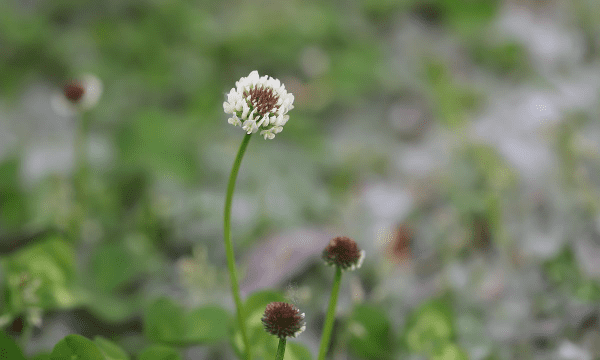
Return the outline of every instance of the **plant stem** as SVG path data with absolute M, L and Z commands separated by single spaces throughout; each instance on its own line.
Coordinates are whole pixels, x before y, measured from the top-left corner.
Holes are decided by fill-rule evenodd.
M 88 205 L 88 172 L 87 141 L 89 126 L 89 115 L 85 112 L 81 112 L 76 127 L 74 150 L 74 158 L 75 160 L 72 180 L 75 199 L 75 207 L 71 217 L 71 221 L 70 228 L 73 232 L 75 238 L 78 239 L 82 236 L 81 232 L 83 223 L 87 215 Z
M 336 271 L 329 305 L 321 340 L 318 358 L 318 360 L 324 360 L 328 349 L 332 330 L 335 318 L 335 310 L 341 282 L 342 270 L 340 267 L 336 266 Z
M 228 266 L 232 291 L 237 310 L 237 317 L 245 349 L 246 360 L 251 360 L 250 353 L 250 348 L 245 325 L 245 320 L 235 266 L 235 260 L 231 238 L 230 226 L 232 201 L 235 185 L 236 178 L 241 164 L 242 159 L 252 134 L 246 134 L 241 144 L 232 168 L 227 189 L 224 213 L 224 237 L 226 252 Z
M 285 351 L 286 343 L 286 339 L 281 337 L 279 343 L 275 360 L 283 360 Z
M 30 320 L 25 318 L 23 327 L 19 340 L 19 344 L 24 354 L 25 354 L 26 350 L 26 348 L 28 345 L 31 339 L 34 330 L 32 324 L 28 321 Z
M 88 169 L 87 158 L 87 140 L 89 128 L 89 114 L 86 112 L 82 112 L 79 121 L 76 132 L 74 155 L 75 159 L 74 178 L 74 187 L 76 192 L 76 196 L 79 203 L 82 207 L 86 203 L 87 193 L 87 173 Z

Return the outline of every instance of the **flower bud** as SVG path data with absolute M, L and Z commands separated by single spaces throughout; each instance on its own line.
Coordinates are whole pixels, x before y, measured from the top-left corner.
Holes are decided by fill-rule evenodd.
M 332 239 L 327 247 L 323 250 L 322 257 L 326 263 L 331 266 L 337 266 L 344 270 L 354 270 L 362 265 L 365 255 L 365 250 L 359 250 L 355 241 L 347 237 L 340 236 Z
M 295 337 L 304 331 L 306 327 L 304 322 L 305 314 L 300 312 L 300 310 L 293 305 L 282 302 L 273 302 L 267 305 L 264 315 L 261 320 L 264 326 L 265 331 L 282 339 L 288 337 Z

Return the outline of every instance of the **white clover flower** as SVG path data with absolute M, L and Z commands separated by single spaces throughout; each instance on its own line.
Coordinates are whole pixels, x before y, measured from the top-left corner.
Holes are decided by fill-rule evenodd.
M 55 111 L 61 115 L 66 116 L 70 116 L 77 113 L 88 110 L 94 107 L 98 102 L 103 90 L 102 82 L 96 76 L 89 74 L 81 75 L 81 80 L 73 80 L 65 85 L 62 92 L 56 92 L 54 96 L 51 99 L 51 104 Z
M 294 98 L 293 94 L 287 92 L 284 85 L 277 79 L 266 76 L 260 77 L 257 71 L 252 71 L 248 77 L 242 77 L 236 84 L 236 88 L 232 88 L 227 95 L 227 101 L 223 103 L 224 112 L 231 115 L 227 122 L 235 126 L 241 126 L 244 131 L 248 134 L 254 133 L 260 130 L 260 134 L 266 139 L 273 139 L 282 129 L 289 118 L 288 111 L 294 108 L 293 104 Z

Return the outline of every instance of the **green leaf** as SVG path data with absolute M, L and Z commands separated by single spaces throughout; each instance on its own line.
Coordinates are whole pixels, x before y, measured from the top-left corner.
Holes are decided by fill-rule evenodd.
M 1 355 L 3 356 L 2 359 L 21 360 L 26 360 L 21 350 L 13 339 L 6 334 L 5 332 L 0 330 L 0 349 L 2 349 Z
M 364 358 L 371 359 L 387 359 L 391 357 L 394 345 L 393 340 L 394 337 L 389 319 L 383 310 L 372 305 L 361 304 L 356 306 L 348 321 L 347 330 L 349 334 L 349 347 L 352 352 Z
M 51 360 L 51 354 L 47 353 L 41 353 L 36 355 L 33 357 L 29 359 L 31 360 Z
M 155 345 L 146 349 L 139 354 L 139 360 L 181 360 L 179 353 L 174 349 L 170 347 L 159 345 Z
M 86 307 L 95 315 L 109 322 L 118 323 L 132 317 L 141 308 L 143 300 L 141 295 L 127 296 L 129 297 L 124 298 L 110 294 L 102 293 L 91 293 L 86 302 Z
M 51 354 L 51 360 L 106 360 L 102 353 L 92 341 L 81 336 L 80 335 L 72 334 L 57 343 Z
M 581 275 L 575 261 L 575 257 L 571 248 L 565 245 L 565 248 L 554 258 L 545 262 L 543 265 L 550 280 L 556 284 L 563 284 L 571 288 L 572 288 L 581 281 Z
M 407 323 L 405 335 L 405 341 L 409 351 L 421 354 L 431 355 L 440 353 L 448 344 L 454 340 L 454 336 L 453 317 L 447 302 L 442 300 L 432 300 L 423 304 L 410 315 Z
M 147 338 L 156 342 L 173 342 L 181 339 L 185 331 L 185 321 L 183 311 L 173 301 L 168 298 L 161 298 L 157 300 L 147 309 L 144 324 L 144 331 Z
M 161 298 L 154 302 L 147 310 L 145 320 L 145 333 L 148 338 L 154 341 L 181 345 L 214 342 L 226 338 L 229 332 L 230 316 L 226 310 L 217 306 L 209 306 L 197 308 L 193 310 L 188 314 L 170 299 L 166 298 Z
M 594 303 L 600 300 L 600 285 L 596 282 L 590 279 L 586 279 L 580 284 L 575 291 L 575 296 L 581 300 L 587 302 Z
M 182 339 L 187 342 L 196 343 L 214 342 L 226 338 L 228 334 L 230 315 L 226 310 L 217 306 L 207 306 L 193 310 L 189 315 L 185 317 L 186 321 L 186 326 L 185 337 Z
M 95 344 L 97 345 L 100 350 L 104 353 L 106 360 L 129 360 L 130 358 L 126 352 L 117 345 L 110 341 L 97 335 L 94 339 Z
M 130 233 L 122 237 L 120 241 L 103 245 L 99 250 L 95 252 L 92 262 L 92 268 L 94 275 L 96 287 L 105 292 L 112 292 L 118 288 L 130 284 L 136 279 L 141 277 L 160 262 L 155 249 L 149 238 L 142 234 L 138 233 Z
M 52 234 L 39 242 L 24 248 L 2 260 L 7 278 L 14 279 L 9 290 L 14 299 L 22 299 L 20 292 L 24 291 L 19 284 L 23 283 L 26 288 L 30 285 L 35 288 L 34 295 L 40 301 L 36 305 L 45 309 L 57 307 L 62 308 L 72 307 L 82 301 L 79 294 L 72 290 L 75 276 L 75 258 L 74 251 L 71 245 L 64 241 L 60 234 Z M 22 312 L 25 305 L 19 300 L 11 302 L 11 312 Z
M 466 353 L 460 347 L 453 343 L 449 343 L 444 346 L 439 354 L 436 354 L 431 357 L 431 360 L 467 360 L 469 359 Z

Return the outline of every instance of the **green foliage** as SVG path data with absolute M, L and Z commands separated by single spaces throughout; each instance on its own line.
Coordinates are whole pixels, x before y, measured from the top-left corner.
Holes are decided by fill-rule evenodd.
M 105 360 L 104 355 L 92 341 L 81 336 L 80 335 L 72 334 L 57 343 L 54 348 L 51 355 L 51 360 Z
M 563 250 L 554 258 L 546 261 L 544 264 L 545 273 L 553 284 L 563 289 L 581 301 L 591 303 L 595 303 L 600 300 L 600 285 L 597 280 L 584 276 L 578 266 L 571 247 L 565 246 Z
M 182 116 L 155 108 L 139 112 L 137 116 L 118 134 L 118 142 L 120 153 L 120 159 L 126 164 L 144 167 L 154 172 L 169 176 L 173 175 L 180 179 L 188 181 L 197 180 L 199 173 L 198 160 L 195 154 L 195 139 L 189 137 L 190 131 L 194 131 L 193 124 L 180 120 Z
M 74 290 L 75 271 L 74 251 L 71 245 L 65 241 L 61 235 L 51 234 L 38 242 L 22 249 L 2 259 L 1 263 L 8 280 L 4 294 L 7 295 L 5 313 L 16 315 L 32 306 L 43 309 L 66 308 L 72 307 L 78 304 L 80 300 L 78 292 Z
M 431 360 L 468 360 L 469 358 L 466 352 L 457 345 L 452 343 L 447 343 L 438 354 L 431 355 Z
M 499 75 L 504 76 L 509 76 L 516 79 L 521 79 L 531 71 L 529 64 L 530 64 L 527 53 L 524 47 L 518 43 L 514 42 L 509 42 L 504 44 L 494 45 L 490 44 L 486 41 L 481 41 L 472 45 L 471 50 L 471 55 L 474 61 L 482 66 L 487 68 Z
M 355 354 L 366 359 L 391 359 L 395 350 L 394 340 L 395 336 L 391 327 L 390 321 L 384 311 L 380 308 L 372 305 L 360 304 L 355 307 L 346 324 L 346 330 L 349 334 L 349 346 L 351 351 Z
M 51 354 L 41 353 L 36 355 L 29 359 L 32 360 L 51 360 Z
M 56 344 L 50 356 L 40 355 L 39 359 L 36 356 L 36 360 L 42 360 L 48 359 L 53 360 L 130 360 L 129 356 L 124 350 L 114 343 L 108 340 L 98 336 L 92 341 L 79 335 L 73 334 L 67 336 Z M 174 349 L 167 346 L 159 345 L 153 345 L 140 352 L 137 358 L 139 360 L 181 360 L 179 353 Z
M 131 234 L 121 241 L 112 243 L 103 244 L 95 253 L 91 263 L 91 269 L 95 277 L 95 284 L 100 291 L 107 292 L 111 292 L 120 287 L 126 285 L 147 272 L 151 264 L 158 261 L 152 245 L 148 239 L 142 235 L 137 235 Z
M 110 341 L 102 337 L 98 336 L 94 338 L 94 342 L 99 349 L 101 350 L 107 360 L 129 360 L 130 358 L 128 354 L 122 349 L 117 345 Z
M 456 337 L 453 312 L 450 307 L 451 305 L 447 298 L 433 299 L 422 304 L 409 315 L 403 337 L 403 341 L 406 347 L 409 352 L 423 355 L 438 359 L 466 359 L 466 356 L 462 350 L 456 346 L 455 341 Z
M 179 352 L 172 348 L 166 346 L 160 345 L 154 345 L 149 347 L 140 353 L 138 359 L 141 360 L 181 360 L 181 356 L 180 356 Z
M 3 359 L 18 360 L 26 360 L 21 350 L 14 340 L 8 336 L 5 332 L 0 330 L 0 347 L 1 351 L 0 353 L 3 357 Z
M 3 204 L 0 208 L 0 228 L 13 232 L 21 227 L 28 219 L 29 214 L 28 205 L 28 200 L 26 194 L 20 186 L 21 182 L 19 178 L 19 163 L 18 158 L 9 158 L 0 163 L 0 204 Z
M 226 338 L 229 331 L 230 316 L 227 311 L 217 306 L 206 306 L 194 309 L 190 311 L 185 311 L 171 300 L 167 298 L 160 298 L 151 304 L 145 312 L 144 331 L 146 336 L 152 341 L 156 342 L 180 345 L 184 345 L 216 342 Z
M 446 65 L 437 60 L 426 60 L 424 67 L 424 80 L 428 83 L 430 96 L 437 109 L 438 118 L 445 126 L 451 129 L 457 129 L 466 122 L 468 111 L 476 109 L 480 102 L 480 95 L 473 90 L 457 83 L 453 78 Z
M 444 8 L 447 13 L 447 20 L 450 27 L 463 36 L 468 37 L 476 35 L 481 28 L 489 23 L 497 12 L 499 0 L 469 0 L 468 2 L 459 0 L 436 0 Z

